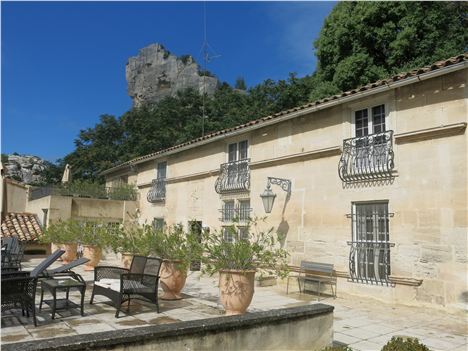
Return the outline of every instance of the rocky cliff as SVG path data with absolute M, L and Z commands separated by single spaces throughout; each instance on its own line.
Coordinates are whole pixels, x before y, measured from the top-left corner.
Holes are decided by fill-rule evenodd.
M 129 58 L 126 68 L 126 77 L 128 84 L 128 94 L 132 98 L 134 107 L 139 107 L 148 103 L 155 103 L 168 96 L 174 96 L 177 91 L 192 88 L 203 94 L 205 85 L 207 94 L 212 95 L 218 86 L 218 79 L 207 72 L 203 72 L 200 67 L 190 55 L 186 55 L 179 57 L 172 54 L 160 44 L 153 44 L 140 50 L 138 56 Z
M 43 174 L 46 169 L 50 166 L 49 162 L 42 159 L 36 156 L 24 155 L 2 155 L 2 162 L 4 170 L 6 176 L 11 178 L 22 182 L 28 184 L 40 183 L 43 179 Z

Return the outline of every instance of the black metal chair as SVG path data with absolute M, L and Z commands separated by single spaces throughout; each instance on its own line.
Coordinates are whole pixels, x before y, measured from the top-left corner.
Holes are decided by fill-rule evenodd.
M 33 317 L 34 325 L 37 326 L 35 303 L 35 298 L 38 280 L 43 272 L 61 256 L 66 252 L 63 250 L 57 250 L 40 263 L 33 271 L 28 271 L 2 272 L 1 277 L 1 306 L 2 312 L 11 309 L 21 307 L 23 316 L 25 311 L 28 318 L 30 310 Z
M 155 304 L 157 308 L 157 313 L 159 313 L 158 293 L 159 275 L 162 259 L 153 257 L 138 256 L 134 256 L 131 264 L 130 269 L 108 266 L 96 266 L 94 272 L 94 284 L 90 302 L 92 305 L 95 295 L 100 295 L 105 296 L 111 300 L 117 309 L 115 316 L 118 319 L 122 303 L 128 302 L 127 313 L 129 312 L 130 304 L 131 299 L 139 299 L 151 302 Z
M 24 245 L 19 241 L 17 237 L 9 237 L 2 240 L 2 256 L 1 265 L 2 271 L 16 271 L 21 270 L 21 262 L 23 258 L 24 254 Z

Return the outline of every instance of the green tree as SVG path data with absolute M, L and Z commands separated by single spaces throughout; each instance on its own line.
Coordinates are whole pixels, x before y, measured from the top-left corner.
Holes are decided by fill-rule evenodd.
M 423 66 L 442 59 L 462 53 L 467 50 L 468 37 L 467 14 L 468 6 L 466 2 L 342 2 L 337 4 L 325 21 L 318 38 L 314 44 L 318 61 L 319 93 L 314 89 L 311 96 L 320 97 L 334 91 L 344 91 L 391 75 L 395 73 Z

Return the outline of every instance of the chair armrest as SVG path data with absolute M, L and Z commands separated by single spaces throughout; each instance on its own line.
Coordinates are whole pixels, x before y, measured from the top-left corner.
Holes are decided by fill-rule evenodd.
M 110 266 L 96 266 L 94 270 L 94 281 L 98 281 L 105 278 L 106 279 L 120 279 L 121 275 L 129 272 L 129 270 L 125 268 Z

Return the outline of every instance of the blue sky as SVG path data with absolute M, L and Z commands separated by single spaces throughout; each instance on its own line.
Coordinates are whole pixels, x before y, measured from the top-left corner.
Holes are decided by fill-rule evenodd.
M 177 55 L 191 54 L 200 62 L 200 51 L 203 40 L 203 2 L 1 2 L 1 30 L 2 88 L 1 99 L 2 153 L 32 154 L 53 161 L 74 150 L 74 141 L 80 130 L 95 126 L 101 113 L 119 116 L 131 108 L 131 101 L 126 92 L 125 65 L 129 57 L 137 55 L 139 49 L 157 41 Z M 206 2 L 208 42 L 220 56 L 207 66 L 220 80 L 234 83 L 237 76 L 243 76 L 250 87 L 266 79 L 286 79 L 289 72 L 296 72 L 300 77 L 315 70 L 315 61 L 312 42 L 317 37 L 325 18 L 334 6 L 333 2 Z

